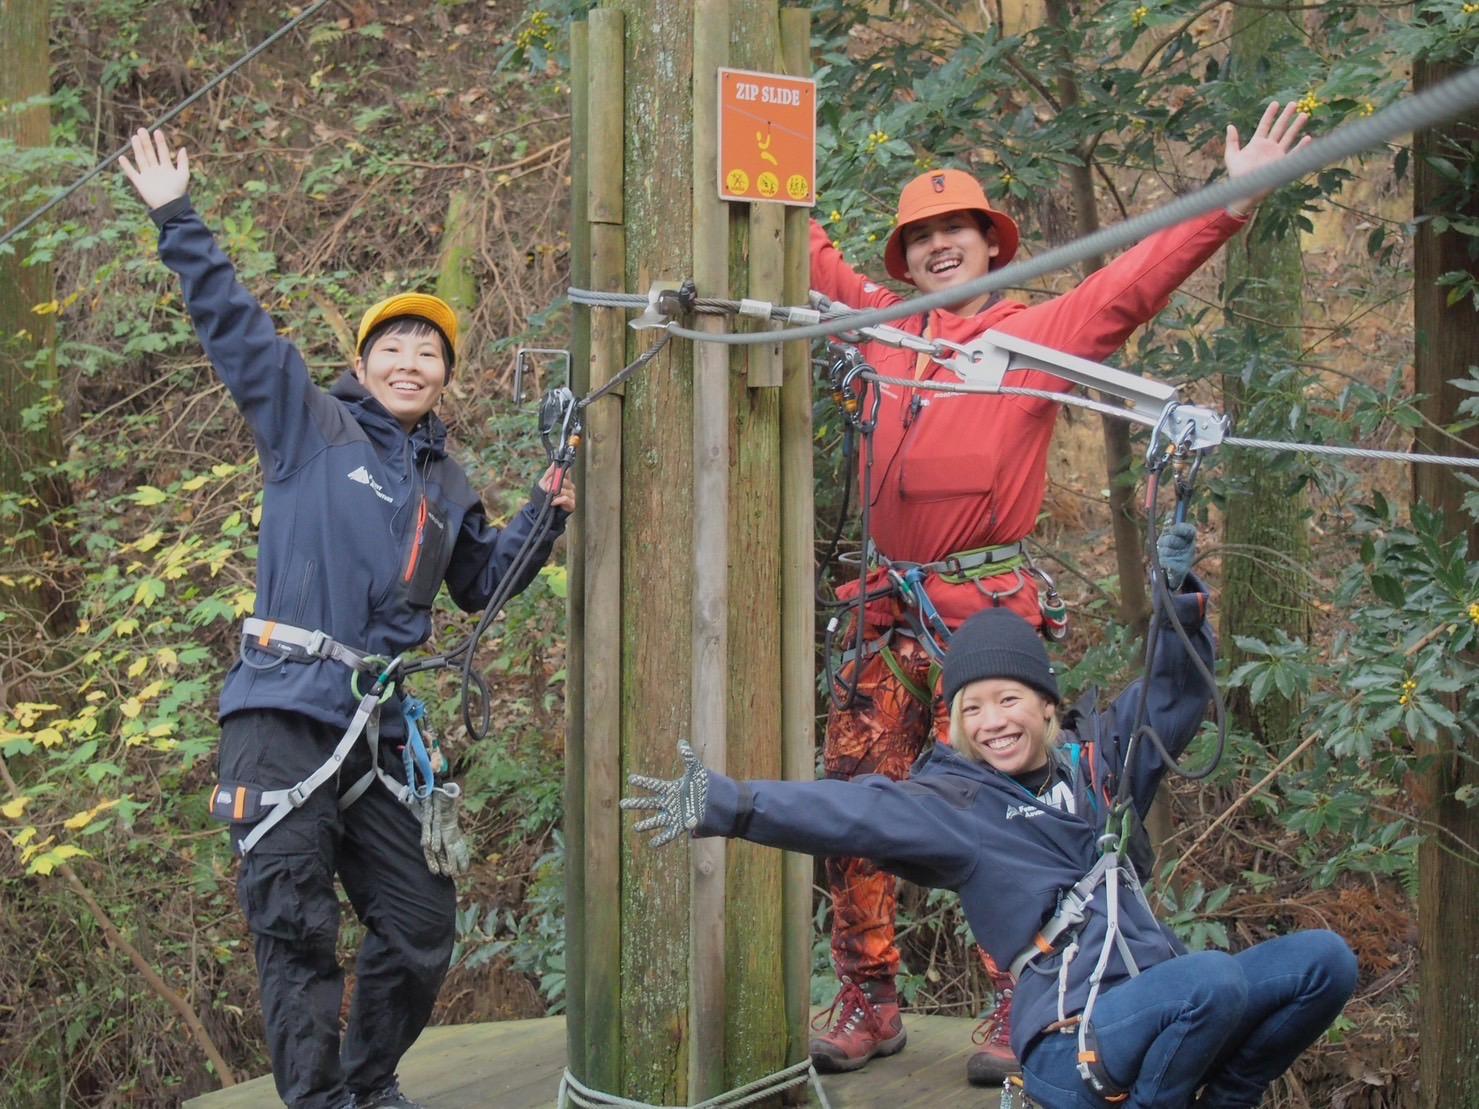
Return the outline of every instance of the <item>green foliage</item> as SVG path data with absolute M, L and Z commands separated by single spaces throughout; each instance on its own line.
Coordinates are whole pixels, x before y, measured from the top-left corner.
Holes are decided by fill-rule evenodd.
M 564 1011 L 566 986 L 565 967 L 564 863 L 565 849 L 563 838 L 558 831 L 552 833 L 553 846 L 535 865 L 533 880 L 519 910 L 469 905 L 458 910 L 455 942 L 451 963 L 453 973 L 471 972 L 495 960 L 504 959 L 512 969 L 535 978 L 552 1014 Z

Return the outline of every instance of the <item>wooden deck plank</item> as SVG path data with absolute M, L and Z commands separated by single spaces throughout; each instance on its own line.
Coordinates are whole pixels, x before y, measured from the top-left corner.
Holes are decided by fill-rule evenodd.
M 407 1092 L 433 1109 L 546 1109 L 554 1105 L 566 1057 L 564 1017 L 428 1028 L 402 1062 L 399 1076 Z M 975 1022 L 967 1019 L 907 1014 L 908 1046 L 896 1056 L 872 1061 L 864 1070 L 848 1075 L 825 1075 L 822 1081 L 833 1109 L 934 1109 L 943 1103 L 955 1109 L 999 1109 L 999 1093 L 970 1087 L 965 1080 L 965 1062 L 974 1048 L 969 1038 Z M 185 1109 L 253 1109 L 278 1104 L 269 1075 L 185 1102 Z

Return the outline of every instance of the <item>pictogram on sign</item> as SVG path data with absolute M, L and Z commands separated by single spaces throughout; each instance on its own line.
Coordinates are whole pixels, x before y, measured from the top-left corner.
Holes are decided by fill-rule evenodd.
M 814 80 L 721 67 L 719 71 L 719 153 L 718 182 L 720 199 L 736 201 L 767 201 L 811 207 L 815 202 L 816 97 Z

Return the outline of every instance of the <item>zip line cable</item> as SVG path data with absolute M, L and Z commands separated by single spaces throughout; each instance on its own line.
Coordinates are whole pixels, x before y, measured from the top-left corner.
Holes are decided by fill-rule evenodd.
M 731 345 L 754 345 L 824 337 L 908 317 L 1031 281 L 1046 274 L 1072 266 L 1092 256 L 1108 254 L 1133 244 L 1154 232 L 1289 183 L 1330 164 L 1407 134 L 1446 122 L 1479 103 L 1479 70 L 1477 66 L 1421 93 L 1402 100 L 1369 117 L 1344 126 L 1273 163 L 1240 177 L 1225 179 L 1128 220 L 1076 240 L 1028 260 L 1015 262 L 958 287 L 910 299 L 890 307 L 852 314 L 844 327 L 832 322 L 814 323 L 777 332 L 735 333 L 721 336 L 668 324 L 670 334 L 694 341 L 713 341 Z
M 1479 457 L 1443 455 L 1311 443 L 1224 436 L 1220 445 L 1283 452 L 1307 453 L 1328 456 L 1365 458 L 1378 460 L 1441 465 L 1462 468 L 1479 468 Z M 1125 408 L 1068 393 L 1014 386 L 987 388 L 966 383 L 924 381 L 884 376 L 867 372 L 864 377 L 876 384 L 901 388 L 957 394 L 1024 396 L 1082 408 L 1107 416 L 1139 423 Z
M 317 0 L 300 14 L 284 24 L 268 37 L 148 126 L 151 132 L 165 125 L 241 68 L 322 9 L 330 0 Z M 60 193 L 0 237 L 0 248 L 17 237 L 82 187 L 116 162 L 119 157 L 129 152 L 131 144 L 126 143 L 95 165 Z

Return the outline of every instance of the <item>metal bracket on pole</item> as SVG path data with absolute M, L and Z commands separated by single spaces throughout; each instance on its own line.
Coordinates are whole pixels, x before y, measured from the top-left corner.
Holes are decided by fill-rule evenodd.
M 533 367 L 532 355 L 551 355 L 563 360 L 564 374 L 563 385 L 569 387 L 571 379 L 571 353 L 568 349 L 558 348 L 518 348 L 516 355 L 515 371 L 513 387 L 513 397 L 516 404 L 523 403 L 523 378 L 526 367 Z
M 968 384 L 998 391 L 1008 371 L 1036 369 L 1123 401 L 1127 418 L 1154 428 L 1160 426 L 1164 434 L 1194 450 L 1212 447 L 1220 443 L 1226 431 L 1226 418 L 1213 410 L 1180 402 L 1178 390 L 1170 384 L 1143 377 L 992 329 L 960 347 L 952 358 L 938 360 Z
M 652 284 L 648 293 L 648 306 L 642 313 L 630 321 L 628 326 L 634 330 L 655 329 L 664 328 L 683 311 L 683 306 L 681 293 L 682 286 L 679 282 L 665 281 L 657 281 Z

